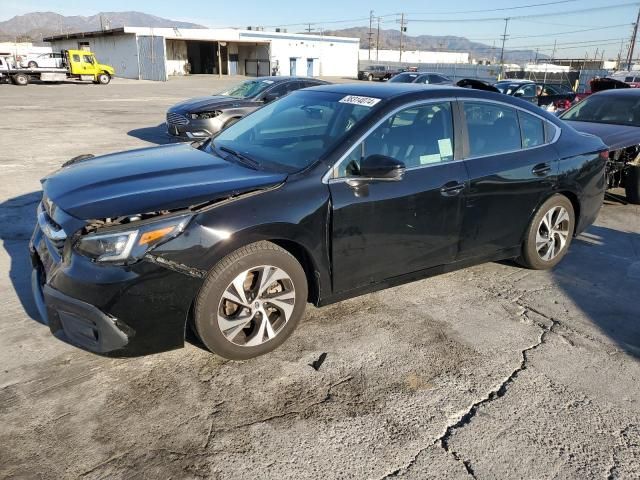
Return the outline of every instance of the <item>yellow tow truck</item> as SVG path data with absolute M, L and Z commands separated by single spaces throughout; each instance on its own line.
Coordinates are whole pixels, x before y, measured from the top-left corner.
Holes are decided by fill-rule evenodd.
M 85 81 L 86 82 L 90 81 L 97 84 L 108 84 L 115 73 L 114 67 L 98 63 L 95 56 L 92 52 L 84 50 L 62 50 L 63 63 L 61 68 L 14 68 L 8 63 L 0 64 L 0 76 L 6 76 L 13 84 L 23 86 L 28 84 L 30 80 L 37 79 L 43 82 L 59 82 L 69 80 Z

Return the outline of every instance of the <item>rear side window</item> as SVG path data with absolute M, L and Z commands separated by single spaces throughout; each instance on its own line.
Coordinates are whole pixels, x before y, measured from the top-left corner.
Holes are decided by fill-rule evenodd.
M 504 153 L 521 149 L 522 143 L 517 111 L 507 106 L 481 102 L 464 102 L 463 110 L 467 125 L 469 144 L 469 156 L 483 156 Z
M 545 143 L 544 125 L 542 120 L 539 118 L 519 110 L 518 115 L 521 129 L 522 145 L 523 148 L 532 148 L 541 145 Z
M 78 54 L 74 54 L 73 57 L 73 61 L 76 62 L 80 62 L 80 56 Z

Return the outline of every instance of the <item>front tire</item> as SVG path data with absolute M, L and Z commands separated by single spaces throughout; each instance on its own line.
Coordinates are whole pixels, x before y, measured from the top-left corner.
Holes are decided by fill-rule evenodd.
M 108 84 L 109 83 L 111 78 L 109 74 L 103 73 L 99 75 L 98 74 L 97 81 L 98 83 L 104 85 Z
M 370 74 L 367 76 L 367 80 L 370 81 L 374 80 L 373 79 L 373 75 L 371 74 Z
M 262 241 L 241 248 L 222 259 L 209 273 L 196 299 L 194 310 L 194 323 L 197 334 L 208 349 L 222 357 L 233 360 L 244 360 L 262 355 L 280 346 L 292 333 L 302 318 L 306 306 L 308 289 L 305 272 L 299 262 L 289 252 L 270 242 Z
M 549 270 L 558 264 L 566 254 L 570 245 L 575 228 L 575 215 L 573 205 L 568 198 L 560 194 L 555 194 L 540 206 L 529 226 L 523 246 L 521 256 L 516 260 L 522 265 L 532 269 L 541 270 Z

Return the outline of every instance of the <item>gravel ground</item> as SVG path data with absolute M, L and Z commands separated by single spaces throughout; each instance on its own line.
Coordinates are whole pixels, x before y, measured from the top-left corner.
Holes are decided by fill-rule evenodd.
M 0 477 L 6 478 L 374 478 L 640 478 L 640 207 L 606 203 L 596 224 L 574 242 L 566 259 L 552 272 L 527 271 L 509 262 L 490 263 L 357 298 L 320 309 L 309 307 L 299 329 L 278 351 L 247 362 L 227 362 L 191 344 L 180 350 L 141 358 L 108 360 L 57 341 L 36 318 L 30 295 L 27 247 L 38 199 L 39 179 L 70 157 L 85 153 L 101 153 L 169 142 L 161 127 L 166 108 L 179 100 L 220 90 L 231 81 L 205 75 L 159 83 L 116 79 L 108 86 L 67 84 L 20 87 L 0 85 L 1 172 L 0 197 L 0 383 Z M 324 351 L 327 359 L 317 372 L 308 365 Z

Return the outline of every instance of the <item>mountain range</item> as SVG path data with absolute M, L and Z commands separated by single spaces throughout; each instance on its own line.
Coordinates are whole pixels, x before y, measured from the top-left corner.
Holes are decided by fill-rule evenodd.
M 52 12 L 35 12 L 22 15 L 0 22 L 0 41 L 32 41 L 40 44 L 43 37 L 57 34 L 99 30 L 103 28 L 116 28 L 124 25 L 131 26 L 194 28 L 206 28 L 201 25 L 173 20 L 135 11 L 126 12 L 104 12 L 90 16 L 65 16 Z M 403 35 L 403 50 L 433 50 L 469 52 L 472 58 L 494 61 L 501 55 L 499 45 L 494 46 L 471 41 L 463 36 Z M 337 30 L 323 31 L 324 35 L 355 37 L 360 38 L 361 48 L 368 48 L 368 27 L 354 27 Z M 380 49 L 399 49 L 400 31 L 384 28 L 380 33 Z M 505 60 L 509 62 L 524 62 L 537 56 L 533 50 L 515 50 L 505 49 Z M 549 58 L 540 53 L 539 58 Z M 374 30 L 374 42 L 376 36 Z
M 424 35 L 412 36 L 404 34 L 403 39 L 403 50 L 408 51 L 412 50 L 437 51 L 469 52 L 471 57 L 475 59 L 499 60 L 501 44 L 489 45 L 472 41 L 462 36 L 442 36 Z M 361 49 L 368 49 L 368 27 L 354 27 L 337 30 L 324 31 L 324 35 L 330 35 L 360 38 Z M 532 50 L 517 50 L 505 49 L 504 56 L 506 62 L 520 63 L 536 58 L 551 58 L 543 54 L 537 54 Z M 391 29 L 380 30 L 379 49 L 399 49 L 400 39 L 400 31 Z M 373 29 L 373 48 L 375 48 L 377 32 Z
M 128 12 L 103 12 L 90 16 L 65 16 L 52 12 L 35 12 L 17 16 L 5 21 L 0 22 L 0 41 L 13 41 L 17 40 L 39 42 L 46 36 L 59 34 L 101 30 L 103 26 L 109 28 L 125 26 L 171 27 L 186 28 L 206 28 L 201 25 L 171 20 L 140 12 L 130 11 Z

